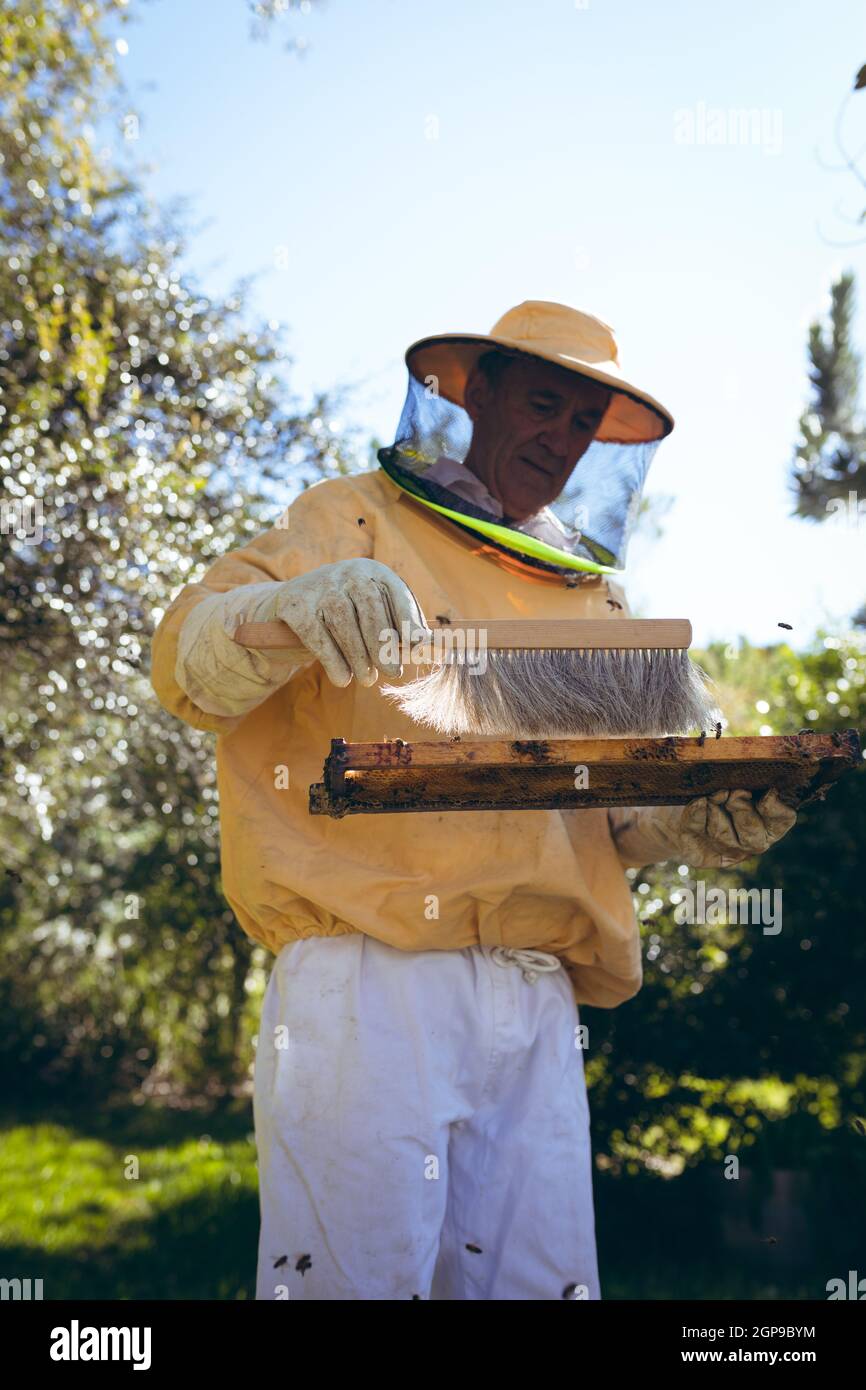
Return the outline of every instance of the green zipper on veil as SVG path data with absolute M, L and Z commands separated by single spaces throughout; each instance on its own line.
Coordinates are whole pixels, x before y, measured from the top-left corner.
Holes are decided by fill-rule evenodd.
M 536 538 L 496 523 L 469 516 L 431 501 L 395 477 L 386 466 L 381 464 L 387 476 L 402 490 L 429 508 L 491 539 L 507 549 L 559 567 L 596 574 L 620 575 L 624 572 L 588 559 L 572 555 Z

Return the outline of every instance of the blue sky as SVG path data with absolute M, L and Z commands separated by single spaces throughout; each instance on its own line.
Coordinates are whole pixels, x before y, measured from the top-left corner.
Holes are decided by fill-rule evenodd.
M 791 519 L 786 473 L 807 391 L 806 332 L 841 268 L 863 273 L 866 249 L 849 223 L 866 205 L 866 194 L 849 175 L 828 172 L 836 114 L 866 53 L 866 10 L 853 0 L 827 0 L 820 6 L 781 0 L 730 0 L 722 6 L 631 0 L 462 0 L 329 0 L 326 8 L 281 21 L 268 43 L 252 42 L 244 0 L 152 0 L 123 34 L 130 48 L 122 66 L 142 125 L 134 153 L 153 166 L 148 185 L 160 200 L 186 195 L 197 230 L 187 258 L 205 289 L 220 293 L 243 275 L 260 272 L 252 303 L 261 315 L 287 324 L 293 388 L 302 394 L 349 379 L 361 383 L 347 418 L 386 440 L 392 437 L 405 393 L 404 350 L 419 336 L 449 330 L 486 332 L 506 308 L 525 299 L 553 299 L 593 312 L 616 329 L 624 371 L 670 407 L 678 424 L 655 458 L 647 491 L 675 495 L 660 541 L 635 540 L 629 555 L 627 593 L 645 616 L 690 616 L 698 644 L 711 639 L 805 643 L 820 623 L 838 632 L 866 595 L 866 513 L 817 527 Z M 866 144 L 865 91 L 851 101 L 844 128 L 854 151 Z M 309 42 L 302 60 L 282 47 L 289 32 Z M 866 285 L 857 338 L 866 348 Z M 737 112 L 757 112 L 741 131 Z

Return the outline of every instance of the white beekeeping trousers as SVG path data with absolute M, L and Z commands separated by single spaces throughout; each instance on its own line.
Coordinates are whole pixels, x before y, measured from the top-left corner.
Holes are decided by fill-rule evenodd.
M 256 1298 L 318 1300 L 528 1300 L 600 1298 L 592 1192 L 590 1125 L 577 1007 L 566 972 L 542 952 L 536 978 L 531 952 L 506 953 L 481 945 L 457 951 L 403 952 L 362 934 L 296 940 L 281 948 L 266 989 L 256 1054 L 254 1104 L 261 1214 Z

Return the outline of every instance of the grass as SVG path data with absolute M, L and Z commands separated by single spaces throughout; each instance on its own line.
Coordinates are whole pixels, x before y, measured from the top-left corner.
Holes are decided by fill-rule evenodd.
M 241 1299 L 254 1297 L 258 1211 L 256 1159 L 249 1108 L 214 1119 L 154 1110 L 117 1113 L 89 1121 L 79 1115 L 31 1123 L 7 1123 L 0 1131 L 0 1243 L 3 1277 L 42 1278 L 44 1298 L 175 1299 Z
M 253 1299 L 259 1221 L 256 1158 L 250 1104 L 238 1103 L 234 1109 L 209 1117 L 152 1105 L 126 1110 L 39 1114 L 0 1117 L 0 1277 L 42 1279 L 45 1299 Z M 689 1221 L 675 1219 L 685 1189 L 670 1190 L 671 1209 L 659 1209 L 658 1200 L 621 1180 L 596 1182 L 596 1213 L 603 1298 L 755 1300 L 822 1297 L 823 1280 L 739 1266 L 733 1257 L 700 1249 Z

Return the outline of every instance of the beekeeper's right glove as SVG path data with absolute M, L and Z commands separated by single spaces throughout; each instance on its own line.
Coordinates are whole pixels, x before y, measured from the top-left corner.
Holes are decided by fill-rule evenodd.
M 332 684 L 345 688 L 354 676 L 364 686 L 373 685 L 381 675 L 400 676 L 403 667 L 382 648 L 381 632 L 394 628 L 401 639 L 405 630 L 411 643 L 429 637 L 426 621 L 414 594 L 394 571 L 374 559 L 354 558 L 322 566 L 289 580 L 241 586 L 197 603 L 187 616 L 180 630 L 175 674 L 178 684 L 198 707 L 212 714 L 240 715 L 257 706 L 299 670 L 318 659 Z M 232 640 L 240 624 L 285 621 L 297 638 L 297 647 L 264 651 L 247 648 Z
M 682 806 L 656 806 L 637 808 L 610 808 L 608 815 L 615 844 L 623 866 L 640 867 L 675 857 L 690 867 L 730 867 L 753 855 L 764 853 L 793 827 L 797 819 L 797 812 L 782 801 L 774 789 L 760 797 L 743 789 L 719 791 L 693 800 Z

